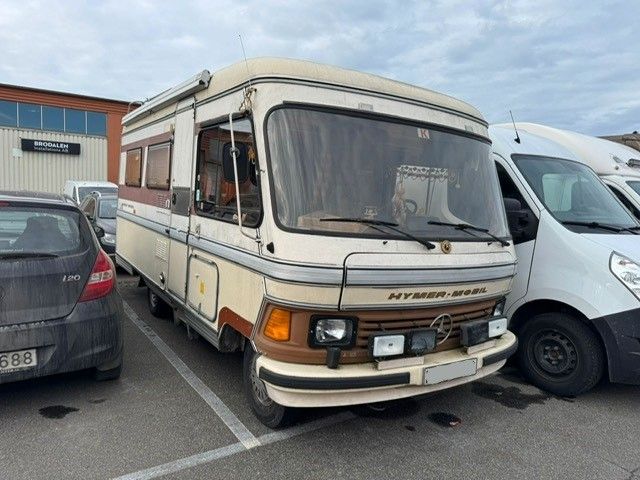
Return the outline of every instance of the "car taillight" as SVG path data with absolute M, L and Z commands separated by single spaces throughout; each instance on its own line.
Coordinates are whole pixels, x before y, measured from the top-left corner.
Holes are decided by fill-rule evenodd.
M 88 281 L 80 298 L 79 302 L 84 302 L 94 300 L 105 296 L 111 292 L 115 284 L 115 280 L 114 267 L 111 261 L 107 255 L 103 250 L 99 250 L 96 260 Z

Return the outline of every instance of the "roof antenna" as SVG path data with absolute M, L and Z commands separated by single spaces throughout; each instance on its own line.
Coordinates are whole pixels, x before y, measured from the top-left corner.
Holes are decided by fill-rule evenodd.
M 240 33 L 238 36 L 240 41 L 243 54 L 247 71 L 248 78 L 249 80 L 249 86 L 252 87 L 251 78 L 247 59 L 245 49 L 243 42 L 242 36 Z
M 516 138 L 513 140 L 517 143 L 520 144 L 521 142 L 516 126 L 513 115 L 511 110 L 509 110 L 513 125 L 516 134 Z

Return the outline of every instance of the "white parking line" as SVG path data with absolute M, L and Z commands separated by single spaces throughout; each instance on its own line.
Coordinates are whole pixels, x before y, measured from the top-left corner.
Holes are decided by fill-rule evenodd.
M 196 375 L 144 321 L 140 319 L 136 312 L 130 307 L 126 301 L 123 301 L 125 312 L 134 325 L 136 325 L 186 381 L 212 409 L 238 439 L 244 448 L 248 449 L 260 445 L 260 442 L 222 401 L 219 397 L 200 380 Z
M 238 442 L 230 445 L 180 459 L 119 477 L 112 480 L 147 480 L 174 473 L 190 468 L 234 455 L 246 450 L 242 443 Z M 355 418 L 355 415 L 349 412 L 345 412 L 286 429 L 262 435 L 258 439 L 262 445 L 274 443 L 329 426 Z

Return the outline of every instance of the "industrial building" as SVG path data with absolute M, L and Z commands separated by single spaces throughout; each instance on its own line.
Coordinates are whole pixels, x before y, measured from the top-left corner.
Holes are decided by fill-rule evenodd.
M 603 136 L 602 138 L 623 144 L 640 151 L 640 133 L 637 131 L 633 131 L 632 133 L 626 134 L 607 136 Z
M 130 108 L 127 102 L 19 86 L 0 84 L 0 190 L 30 190 L 60 193 L 66 180 L 108 180 L 117 184 L 121 143 L 121 120 Z

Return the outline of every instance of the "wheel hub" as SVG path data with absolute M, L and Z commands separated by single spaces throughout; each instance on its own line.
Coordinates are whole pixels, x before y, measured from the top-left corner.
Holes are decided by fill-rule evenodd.
M 554 376 L 566 376 L 572 373 L 576 369 L 578 356 L 576 348 L 572 341 L 564 334 L 556 330 L 547 330 L 539 333 L 534 342 L 533 347 L 534 358 L 539 367 L 545 372 Z

